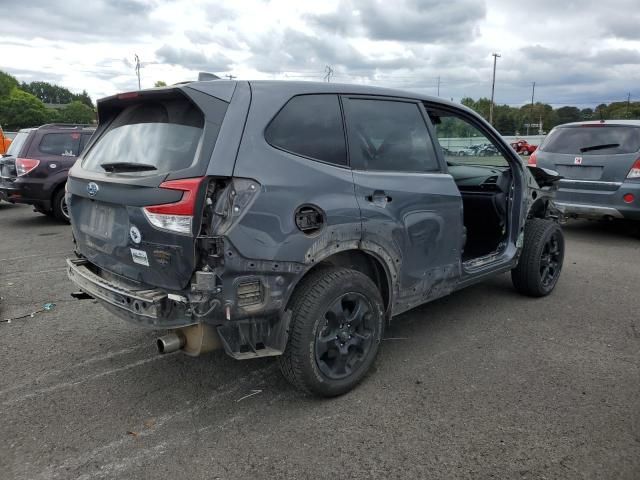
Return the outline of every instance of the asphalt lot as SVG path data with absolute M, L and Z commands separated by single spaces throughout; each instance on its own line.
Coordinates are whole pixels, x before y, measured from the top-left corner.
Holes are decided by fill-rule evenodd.
M 281 378 L 274 360 L 235 361 L 218 351 L 196 359 L 177 354 L 161 357 L 154 351 L 155 334 L 124 324 L 90 301 L 75 301 L 68 296 L 75 289 L 65 276 L 64 259 L 72 253 L 70 228 L 32 211 L 30 207 L 0 203 L 0 320 L 39 309 L 45 302 L 55 302 L 54 310 L 0 325 L 0 479 L 190 478 L 446 478 L 550 478 L 640 479 L 640 317 L 638 310 L 640 239 L 630 228 L 575 221 L 565 227 L 568 248 L 563 275 L 553 295 L 543 299 L 530 299 L 516 295 L 506 274 L 400 316 L 388 331 L 374 370 L 357 390 L 334 400 L 320 400 L 297 393 Z

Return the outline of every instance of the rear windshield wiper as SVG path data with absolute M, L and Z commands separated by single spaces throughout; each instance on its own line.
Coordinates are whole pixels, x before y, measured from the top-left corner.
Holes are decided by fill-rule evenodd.
M 590 151 L 598 150 L 602 149 L 615 148 L 620 146 L 620 144 L 618 143 L 611 143 L 607 144 L 603 144 L 580 148 L 580 152 L 583 153 Z
M 131 162 L 108 162 L 100 164 L 100 165 L 105 171 L 113 173 L 114 172 L 130 172 L 145 171 L 158 170 L 154 165 L 141 163 Z

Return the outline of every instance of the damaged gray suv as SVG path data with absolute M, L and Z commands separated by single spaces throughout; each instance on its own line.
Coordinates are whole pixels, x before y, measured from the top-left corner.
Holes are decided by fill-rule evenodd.
M 216 81 L 190 83 L 117 95 L 98 101 L 99 126 L 85 152 L 69 173 L 67 197 L 77 255 L 67 261 L 69 278 L 79 287 L 78 298 L 94 298 L 113 314 L 145 328 L 170 330 L 157 341 L 161 353 L 181 350 L 192 356 L 220 347 L 235 360 L 277 355 L 283 374 L 297 388 L 327 397 L 348 391 L 361 380 L 374 362 L 386 325 L 393 316 L 497 274 L 510 271 L 516 290 L 531 296 L 547 296 L 555 287 L 563 264 L 564 242 L 553 199 L 559 177 L 554 171 L 525 166 L 508 144 L 480 116 L 459 105 L 413 93 L 362 86 L 323 83 Z M 492 146 L 490 154 L 458 156 L 453 152 L 472 143 Z

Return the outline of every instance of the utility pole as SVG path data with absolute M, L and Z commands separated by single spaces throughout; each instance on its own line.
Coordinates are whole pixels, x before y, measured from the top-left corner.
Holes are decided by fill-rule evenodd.
M 529 135 L 529 128 L 533 118 L 534 101 L 535 87 L 535 82 L 532 82 L 532 90 L 531 105 L 529 117 L 527 126 L 526 135 Z
M 626 107 L 625 118 L 629 118 L 630 100 L 630 91 L 628 94 L 627 103 Z
M 327 81 L 325 82 L 330 82 L 331 77 L 332 77 L 334 72 L 331 66 L 327 65 L 325 69 L 325 74 L 324 79 Z
M 440 76 L 438 76 L 437 79 L 437 95 L 439 98 L 440 94 Z
M 135 64 L 135 69 L 138 80 L 138 87 L 139 91 L 141 89 L 140 72 L 140 62 L 139 58 L 137 54 L 134 54 Z
M 226 74 L 228 75 L 223 75 L 230 80 L 232 80 L 238 77 L 231 74 Z
M 492 86 L 491 93 L 491 99 L 489 117 L 489 123 L 493 125 L 493 114 L 494 102 L 495 80 L 496 68 L 497 58 L 501 57 L 501 55 L 497 53 L 493 53 L 492 56 L 494 57 L 493 68 Z

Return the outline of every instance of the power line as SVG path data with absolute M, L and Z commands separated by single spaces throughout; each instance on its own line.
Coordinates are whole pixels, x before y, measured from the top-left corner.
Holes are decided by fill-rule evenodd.
M 495 83 L 496 68 L 497 58 L 502 56 L 500 54 L 496 53 L 492 53 L 493 58 L 494 56 L 493 69 L 492 83 L 491 94 L 491 99 L 489 117 L 489 123 L 492 124 L 493 116 L 494 101 Z
M 334 70 L 330 67 L 332 66 L 327 65 L 325 68 L 325 70 L 326 74 L 324 78 L 327 81 L 325 82 L 330 82 L 332 76 L 334 72 Z
M 532 83 L 532 88 L 531 105 L 529 118 L 529 122 L 527 124 L 526 129 L 527 129 L 526 133 L 528 136 L 529 132 L 529 127 L 532 122 L 534 103 L 535 85 L 536 85 L 535 81 L 533 82 Z
M 135 64 L 135 70 L 137 75 L 138 81 L 138 87 L 139 91 L 141 89 L 140 70 L 140 62 L 139 58 L 137 54 L 134 54 Z

